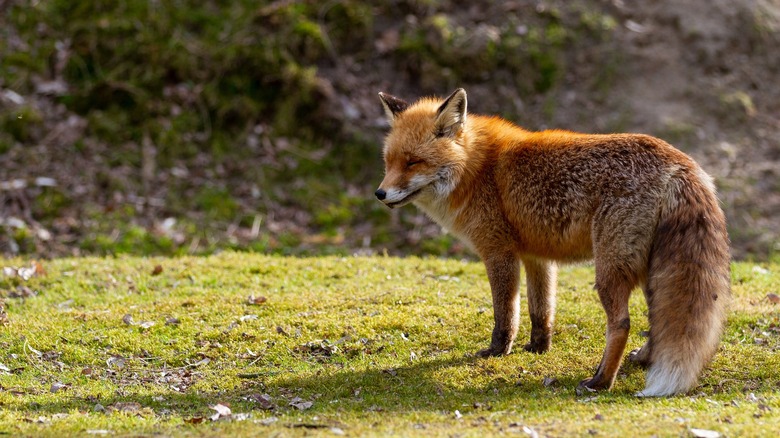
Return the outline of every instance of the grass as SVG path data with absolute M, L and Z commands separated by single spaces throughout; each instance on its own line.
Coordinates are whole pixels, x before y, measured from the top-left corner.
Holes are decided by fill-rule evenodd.
M 154 258 L 69 258 L 44 262 L 45 272 L 26 281 L 18 277 L 0 276 L 0 290 L 27 298 L 4 298 L 8 322 L 0 330 L 0 433 L 12 435 L 161 434 L 204 436 L 309 435 L 443 435 L 476 436 L 511 433 L 557 436 L 688 436 L 692 428 L 715 430 L 727 436 L 772 435 L 780 430 L 780 306 L 766 299 L 768 293 L 780 293 L 780 265 L 736 263 L 733 269 L 734 305 L 722 346 L 697 388 L 687 395 L 663 399 L 637 399 L 632 394 L 643 387 L 644 371 L 625 363 L 612 392 L 577 397 L 574 387 L 593 372 L 604 346 L 604 316 L 592 287 L 592 267 L 568 267 L 560 274 L 558 316 L 552 350 L 543 356 L 517 352 L 505 358 L 477 359 L 469 354 L 487 345 L 492 324 L 490 297 L 483 266 L 473 262 L 424 258 L 345 257 L 296 258 L 228 252 L 208 257 Z M 647 330 L 644 301 L 638 292 L 631 298 L 632 330 L 629 348 L 641 346 L 640 330 Z M 233 416 L 212 421 L 217 403 L 231 407 Z M 524 342 L 531 330 L 524 310 L 518 342 Z M 4 259 L 3 266 L 30 266 L 27 260 Z M 545 378 L 557 380 L 545 387 Z

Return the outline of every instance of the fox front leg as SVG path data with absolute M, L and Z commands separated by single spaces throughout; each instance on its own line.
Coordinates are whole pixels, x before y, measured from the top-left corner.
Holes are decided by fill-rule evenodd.
M 525 268 L 527 281 L 527 295 L 530 319 L 532 324 L 530 342 L 524 346 L 524 350 L 535 353 L 544 353 L 550 348 L 555 312 L 557 267 L 554 262 L 536 259 L 523 259 L 523 264 Z
M 477 356 L 483 357 L 509 355 L 518 330 L 519 320 L 519 295 L 518 291 L 519 273 L 519 260 L 513 255 L 506 255 L 502 257 L 496 257 L 485 260 L 492 296 L 494 316 L 494 327 L 490 347 L 478 352 Z

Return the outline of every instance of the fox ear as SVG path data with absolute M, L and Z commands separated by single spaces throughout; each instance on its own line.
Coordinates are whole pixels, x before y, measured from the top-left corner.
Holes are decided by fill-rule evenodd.
M 405 101 L 401 99 L 391 95 L 382 92 L 378 92 L 379 96 L 389 123 L 392 127 L 394 121 L 398 115 L 408 108 L 409 104 Z
M 438 109 L 435 124 L 437 131 L 437 135 L 452 136 L 458 132 L 466 120 L 467 98 L 466 91 L 462 88 L 458 88 L 448 97 L 445 100 Z

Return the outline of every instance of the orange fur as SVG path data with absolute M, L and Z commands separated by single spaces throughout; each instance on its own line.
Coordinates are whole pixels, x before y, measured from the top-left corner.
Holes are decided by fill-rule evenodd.
M 622 360 L 629 329 L 628 298 L 635 286 L 642 286 L 648 302 L 651 327 L 649 342 L 633 359 L 649 367 L 647 386 L 641 395 L 669 395 L 689 390 L 717 347 L 730 294 L 728 241 L 723 213 L 720 209 L 710 179 L 691 158 L 656 137 L 633 134 L 590 135 L 558 130 L 530 132 L 499 118 L 474 115 L 466 113 L 466 92 L 459 88 L 445 100 L 425 98 L 413 104 L 379 93 L 392 127 L 384 146 L 386 173 L 376 195 L 392 209 L 412 202 L 466 243 L 484 260 L 492 290 L 495 325 L 490 346 L 480 352 L 480 356 L 509 354 L 519 326 L 519 265 L 525 264 L 532 331 L 526 350 L 540 353 L 549 349 L 554 317 L 556 263 L 591 259 L 595 260 L 596 288 L 607 316 L 607 346 L 595 375 L 580 384 L 591 389 L 610 389 Z

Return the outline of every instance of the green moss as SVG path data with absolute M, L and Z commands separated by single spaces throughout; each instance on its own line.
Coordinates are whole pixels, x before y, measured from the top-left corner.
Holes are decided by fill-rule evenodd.
M 588 10 L 580 11 L 580 22 L 585 30 L 597 36 L 603 37 L 615 30 L 618 26 L 617 20 L 612 16 L 598 11 Z
M 296 126 L 320 123 L 310 112 L 319 104 L 311 98 L 317 82 L 314 64 L 323 57 L 333 55 L 331 26 L 344 30 L 339 38 L 354 38 L 354 30 L 365 32 L 371 27 L 371 9 L 359 2 L 349 2 L 324 9 L 312 5 L 297 3 L 257 8 L 255 2 L 195 2 L 150 4 L 144 1 L 75 3 L 55 1 L 42 3 L 35 7 L 11 6 L 11 18 L 34 49 L 31 53 L 11 53 L 3 59 L 4 64 L 23 72 L 42 72 L 48 67 L 55 41 L 70 41 L 70 55 L 64 75 L 73 93 L 61 99 L 69 108 L 85 116 L 89 123 L 89 133 L 114 144 L 139 140 L 146 133 L 162 146 L 161 160 L 168 162 L 193 156 L 193 148 L 220 152 L 226 148 L 211 143 L 225 137 L 237 138 L 263 118 L 274 118 L 283 132 L 295 132 Z M 15 122 L 10 128 L 18 138 L 27 138 L 26 131 Z M 52 37 L 50 46 L 36 43 L 43 30 Z M 190 141 L 194 132 L 211 133 L 197 142 Z M 169 123 L 159 122 L 177 112 Z M 184 87 L 198 83 L 197 89 Z
M 35 216 L 40 219 L 53 219 L 62 216 L 64 209 L 72 205 L 72 199 L 64 192 L 58 188 L 54 187 L 44 187 L 40 194 L 36 196 L 33 202 L 33 212 Z
M 115 229 L 112 234 L 100 233 L 93 235 L 91 239 L 86 239 L 82 244 L 82 248 L 90 252 L 101 254 L 139 254 L 143 255 L 162 254 L 173 254 L 175 251 L 175 246 L 173 242 L 169 237 L 165 236 L 154 235 L 144 228 L 134 225 L 130 225 L 120 229 Z
M 11 229 L 10 235 L 11 239 L 15 242 L 18 247 L 20 253 L 24 253 L 31 252 L 35 250 L 35 240 L 31 230 L 25 227 L 15 228 Z
M 104 429 L 118 435 L 266 436 L 300 434 L 374 436 L 531 435 L 522 428 L 546 436 L 679 436 L 691 428 L 708 429 L 729 436 L 763 436 L 776 430 L 780 420 L 778 337 L 776 333 L 780 309 L 765 298 L 767 291 L 779 288 L 778 265 L 735 264 L 732 269 L 734 301 L 721 347 L 701 377 L 699 386 L 688 395 L 659 399 L 638 399 L 632 395 L 643 387 L 645 372 L 625 363 L 611 391 L 576 396 L 574 389 L 579 381 L 594 372 L 604 345 L 604 315 L 593 287 L 593 268 L 569 267 L 561 269 L 553 348 L 542 356 L 519 351 L 502 358 L 478 359 L 471 354 L 488 343 L 493 322 L 488 282 L 482 264 L 433 258 L 347 257 L 275 257 L 227 251 L 216 256 L 164 258 L 70 258 L 43 262 L 47 273 L 24 282 L 38 296 L 3 300 L 9 323 L 0 332 L 0 343 L 6 353 L 0 361 L 11 371 L 2 375 L 0 431 L 23 436 L 71 436 Z M 630 301 L 632 327 L 627 350 L 645 342 L 637 333 L 647 329 L 646 306 L 638 290 Z M 217 403 L 230 406 L 233 417 L 210 422 Z M 528 338 L 531 328 L 523 310 L 518 343 Z M 0 276 L 0 289 L 15 288 L 21 281 Z M 256 399 L 267 393 L 274 409 L 264 410 Z M 23 266 L 28 261 L 13 258 L 2 265 Z M 289 404 L 299 401 L 313 402 L 302 411 Z M 545 387 L 546 376 L 558 381 Z M 55 382 L 66 386 L 52 391 Z M 108 412 L 94 409 L 98 403 Z
M 9 134 L 15 141 L 24 142 L 32 141 L 35 135 L 40 135 L 40 126 L 42 122 L 42 116 L 35 108 L 28 106 L 24 106 L 11 110 L 4 114 L 0 113 L 0 130 L 4 131 Z
M 457 241 L 449 235 L 442 235 L 435 238 L 426 239 L 420 242 L 422 251 L 427 254 L 443 256 L 450 253 L 452 247 Z
M 1 155 L 7 152 L 14 146 L 15 142 L 13 138 L 9 135 L 4 132 L 0 132 L 0 155 Z
M 691 147 L 691 143 L 696 142 L 696 135 L 697 127 L 693 124 L 684 120 L 673 120 L 666 123 L 663 130 L 659 135 L 659 136 L 683 150 L 689 150 Z
M 742 91 L 733 91 L 722 95 L 720 99 L 725 111 L 731 113 L 734 119 L 743 120 L 756 114 L 756 107 L 750 95 Z
M 238 205 L 231 195 L 226 189 L 206 186 L 195 196 L 194 202 L 197 208 L 213 219 L 218 220 L 230 220 L 235 218 L 238 213 Z

